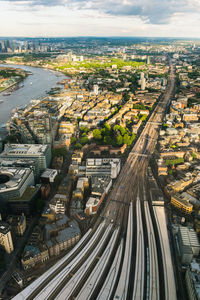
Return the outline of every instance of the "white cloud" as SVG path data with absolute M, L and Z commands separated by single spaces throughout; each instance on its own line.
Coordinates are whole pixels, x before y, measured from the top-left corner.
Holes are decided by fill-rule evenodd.
M 105 1 L 97 0 L 23 0 L 5 0 L 0 2 L 0 35 L 21 35 L 26 36 L 43 35 L 54 36 L 52 35 L 63 36 L 89 35 L 106 36 L 116 35 L 139 36 L 175 36 L 200 37 L 198 29 L 200 26 L 199 12 L 200 12 L 200 0 L 109 0 Z

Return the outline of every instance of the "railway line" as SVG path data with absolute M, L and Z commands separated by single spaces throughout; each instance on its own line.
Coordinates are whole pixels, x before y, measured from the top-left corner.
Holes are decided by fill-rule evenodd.
M 97 300 L 107 300 L 112 299 L 112 295 L 115 293 L 114 289 L 116 285 L 117 279 L 119 272 L 120 266 L 122 259 L 123 247 L 124 241 L 122 238 L 121 241 L 116 252 L 113 262 L 111 266 L 108 274 L 106 278 L 103 286 L 100 291 L 98 297 L 97 295 Z
M 137 235 L 136 233 L 137 241 L 136 259 L 135 272 L 134 284 L 132 298 L 134 300 L 139 300 L 144 298 L 144 286 L 145 266 L 145 256 L 144 237 L 143 226 L 141 208 L 141 203 L 138 194 L 136 202 L 136 207 L 137 227 Z
M 133 218 L 132 203 L 130 203 L 129 214 L 128 220 L 128 224 L 126 236 L 126 240 L 124 257 L 119 282 L 113 299 L 120 299 L 124 300 L 127 299 L 129 283 L 130 273 L 131 258 L 132 250 L 132 246 L 133 226 Z
M 73 272 L 73 275 L 70 280 L 66 283 L 65 277 L 63 277 L 56 288 L 52 288 L 51 291 L 50 296 L 46 293 L 47 292 L 43 293 L 42 298 L 40 294 L 37 300 L 42 299 L 44 300 L 49 299 L 58 299 L 63 300 L 72 298 L 76 292 L 78 286 L 82 285 L 81 284 L 87 276 L 89 272 L 90 271 L 91 271 L 95 261 L 96 257 L 97 257 L 102 254 L 101 253 L 105 247 L 105 245 L 108 240 L 110 236 L 113 225 L 111 223 L 105 230 L 105 231 L 102 237 L 99 242 L 93 250 L 86 260 L 76 271 L 77 272 Z
M 148 252 L 149 270 L 148 275 L 149 281 L 147 285 L 147 294 L 146 292 L 147 297 L 146 298 L 150 300 L 159 300 L 160 298 L 159 274 L 158 263 L 158 256 L 155 237 L 154 230 L 151 218 L 148 201 L 144 201 L 144 209 L 146 222 L 146 226 L 148 235 Z
M 114 232 L 106 248 L 98 262 L 96 266 L 91 273 L 89 277 L 79 293 L 76 298 L 77 300 L 88 299 L 95 299 L 99 295 L 96 293 L 94 292 L 98 290 L 98 286 L 100 285 L 104 278 L 103 278 L 105 271 L 113 253 L 114 249 L 115 248 L 119 233 L 119 228 L 114 231 Z M 60 298 L 55 298 L 58 299 Z
M 146 189 L 146 172 L 150 156 L 153 152 L 158 136 L 158 130 L 164 116 L 165 110 L 170 100 L 174 86 L 173 67 L 171 67 L 171 74 L 169 77 L 168 86 L 165 94 L 158 103 L 129 154 L 127 159 L 110 193 L 98 224 L 94 228 L 89 230 L 86 234 L 72 250 L 66 256 L 23 291 L 13 298 L 15 300 L 33 299 L 40 300 L 94 299 L 103 300 L 107 299 L 122 300 L 130 299 L 139 300 L 147 299 L 151 300 L 160 300 L 160 288 L 159 284 L 160 280 L 159 265 L 158 255 L 154 230 L 155 223 L 158 228 L 160 242 L 162 251 L 163 265 L 166 275 L 164 279 L 165 285 L 165 300 L 176 300 L 176 291 L 175 287 L 172 283 L 174 279 L 173 274 L 173 268 L 169 270 L 170 264 L 167 259 L 170 249 L 166 246 L 167 240 L 162 237 L 161 222 L 158 210 L 153 208 L 156 222 L 152 223 L 149 205 L 144 195 L 148 192 Z M 144 238 L 144 230 L 148 235 Z M 114 246 L 117 253 L 113 253 Z M 169 290 L 172 284 L 172 291 Z M 171 279 L 166 278 L 171 275 Z

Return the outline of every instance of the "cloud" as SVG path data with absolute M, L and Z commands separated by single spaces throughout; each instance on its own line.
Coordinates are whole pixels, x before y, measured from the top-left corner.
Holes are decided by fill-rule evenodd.
M 89 9 L 102 12 L 108 15 L 115 16 L 133 16 L 140 17 L 145 23 L 158 24 L 169 24 L 171 17 L 178 13 L 191 13 L 199 11 L 200 13 L 200 5 L 199 0 L 103 0 L 105 1 L 99 0 L 26 0 L 28 1 L 20 0 L 3 0 L 10 2 L 21 5 L 32 6 L 36 7 L 45 6 L 67 6 L 72 9 L 77 10 Z

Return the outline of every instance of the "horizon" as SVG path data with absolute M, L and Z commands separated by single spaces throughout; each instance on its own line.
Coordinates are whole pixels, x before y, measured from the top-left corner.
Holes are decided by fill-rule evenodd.
M 60 36 L 16 36 L 13 35 L 9 36 L 0 36 L 0 39 L 14 39 L 12 38 L 20 39 L 41 39 L 39 38 L 46 39 L 74 39 L 88 38 L 101 39 L 117 39 L 115 38 L 122 39 L 150 39 L 157 40 L 155 39 L 174 40 L 188 40 L 186 41 L 195 40 L 200 40 L 200 37 L 184 37 L 160 36 L 116 36 L 96 36 L 92 35 L 84 36 Z
M 134 0 L 123 1 L 119 0 L 109 0 L 105 1 L 95 0 L 30 0 L 25 1 L 21 0 L 4 0 L 0 2 L 0 36 L 11 37 L 84 37 L 92 36 L 99 37 L 160 37 L 200 39 L 200 34 L 199 30 L 200 24 L 200 20 L 199 16 L 200 10 L 200 4 L 198 0 L 162 0 L 141 0 L 138 4 L 138 1 Z

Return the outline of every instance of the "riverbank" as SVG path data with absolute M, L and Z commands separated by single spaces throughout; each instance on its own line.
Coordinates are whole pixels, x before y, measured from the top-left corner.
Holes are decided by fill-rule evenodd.
M 67 78 L 63 74 L 59 72 L 53 72 L 49 70 L 42 68 L 36 68 L 31 66 L 21 65 L 9 65 L 3 64 L 5 65 L 0 65 L 0 67 L 20 68 L 27 72 L 27 74 L 33 74 L 25 78 L 23 82 L 24 87 L 13 91 L 9 96 L 4 97 L 2 93 L 0 93 L 0 101 L 3 101 L 0 105 L 0 125 L 5 124 L 9 120 L 11 116 L 11 112 L 15 109 L 20 107 L 24 107 L 29 104 L 32 99 L 38 99 L 47 96 L 46 91 L 49 91 L 52 87 L 56 86 L 58 81 L 58 76 L 60 81 Z M 57 74 L 59 73 L 59 77 Z
M 29 73 L 25 71 L 22 71 L 22 69 L 16 68 L 14 68 L 0 67 L 0 93 L 2 93 L 6 91 L 10 91 L 10 93 L 11 93 L 21 87 L 18 85 L 25 80 L 28 77 Z M 8 94 L 9 96 L 9 93 Z

